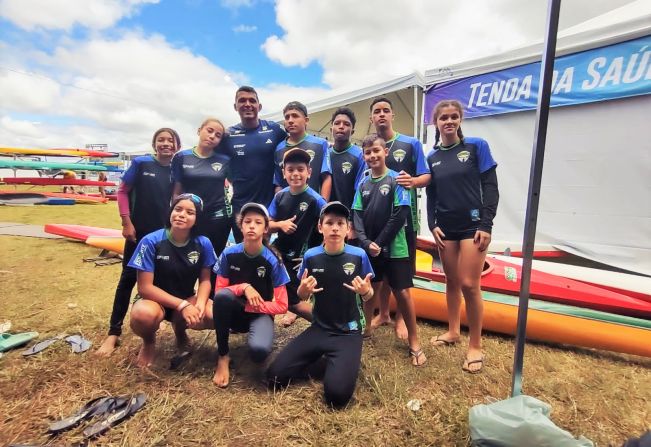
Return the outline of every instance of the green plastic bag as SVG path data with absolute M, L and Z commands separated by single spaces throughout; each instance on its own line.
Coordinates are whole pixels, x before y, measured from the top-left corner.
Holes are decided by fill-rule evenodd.
M 481 404 L 472 407 L 469 412 L 469 421 L 470 433 L 473 447 L 519 447 L 523 446 L 540 447 L 593 447 L 592 441 L 583 437 L 576 439 L 568 432 L 556 426 L 548 417 L 551 411 L 551 406 L 531 396 L 521 395 L 519 396 L 489 404 Z

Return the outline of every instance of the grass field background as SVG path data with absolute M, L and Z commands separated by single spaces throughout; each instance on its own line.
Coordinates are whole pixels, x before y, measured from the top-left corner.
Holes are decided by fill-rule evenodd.
M 243 336 L 232 337 L 233 381 L 227 389 L 218 389 L 210 383 L 216 357 L 214 332 L 189 332 L 198 350 L 179 371 L 168 371 L 169 360 L 174 354 L 174 339 L 170 326 L 164 322 L 159 335 L 158 358 L 151 371 L 144 372 L 133 366 L 139 343 L 126 324 L 121 347 L 108 359 L 99 359 L 92 355 L 105 336 L 120 265 L 98 267 L 82 259 L 98 255 L 99 250 L 69 240 L 0 236 L 0 321 L 11 320 L 13 332 L 38 330 L 42 339 L 62 333 L 79 333 L 93 342 L 93 350 L 77 356 L 63 341 L 27 360 L 14 350 L 0 359 L 0 443 L 71 445 L 81 440 L 82 426 L 52 440 L 44 433 L 49 423 L 71 414 L 91 398 L 104 394 L 146 393 L 149 399 L 142 412 L 90 444 L 112 446 L 312 445 L 317 446 L 469 445 L 468 410 L 472 405 L 509 397 L 514 346 L 513 338 L 485 334 L 486 363 L 481 374 L 469 375 L 461 371 L 467 340 L 455 347 L 433 348 L 426 341 L 446 329 L 442 323 L 419 321 L 420 332 L 429 361 L 422 369 L 410 366 L 406 345 L 394 337 L 390 327 L 383 327 L 364 345 L 363 362 L 353 403 L 345 411 L 331 411 L 321 402 L 322 386 L 318 381 L 297 384 L 281 392 L 269 392 L 262 383 L 263 371 L 249 362 Z M 640 435 L 651 426 L 651 360 L 601 351 L 528 343 L 525 355 L 524 392 L 552 405 L 552 421 L 577 436 L 581 434 L 601 445 L 621 445 L 626 438 Z M 105 205 L 0 207 L 0 221 L 35 224 L 64 223 L 120 228 L 115 202 Z M 301 321 L 288 329 L 277 328 L 276 346 L 281 346 L 307 326 Z M 421 410 L 411 411 L 406 405 L 410 399 L 422 400 Z

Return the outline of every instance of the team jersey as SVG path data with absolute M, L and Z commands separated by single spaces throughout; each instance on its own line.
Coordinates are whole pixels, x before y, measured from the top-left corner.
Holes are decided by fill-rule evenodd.
M 225 181 L 228 174 L 230 157 L 220 152 L 215 152 L 210 156 L 205 158 L 200 156 L 192 149 L 186 149 L 177 153 L 172 160 L 172 181 L 181 183 L 183 193 L 193 193 L 202 198 L 204 204 L 203 215 L 208 219 L 214 219 L 226 217 L 230 215 L 225 190 Z
M 433 213 L 436 217 L 436 224 L 442 228 L 451 231 L 462 231 L 478 227 L 482 217 L 481 213 L 483 204 L 480 174 L 484 173 L 497 165 L 491 154 L 488 143 L 481 138 L 465 137 L 458 145 L 445 149 L 439 146 L 431 150 L 427 157 L 427 162 L 432 176 L 430 184 L 427 189 L 428 201 L 428 214 Z
M 332 176 L 332 188 L 330 201 L 339 201 L 350 208 L 352 205 L 356 189 L 362 178 L 367 167 L 363 156 L 363 152 L 359 146 L 351 144 L 348 148 L 341 152 L 336 151 L 333 147 L 329 151 Z
M 294 222 L 298 228 L 291 234 L 285 234 L 282 230 L 278 231 L 278 235 L 273 245 L 279 250 L 285 259 L 290 259 L 302 256 L 307 248 L 308 240 L 314 228 L 318 221 L 321 209 L 327 202 L 318 193 L 308 186 L 302 192 L 297 194 L 292 194 L 289 187 L 284 188 L 275 195 L 268 209 L 270 217 L 276 221 L 286 220 L 296 216 Z
M 386 159 L 386 164 L 388 168 L 398 173 L 403 170 L 414 177 L 429 173 L 428 166 L 425 159 L 422 143 L 416 138 L 400 134 L 396 132 L 394 138 L 386 143 L 389 153 Z M 408 224 L 407 231 L 418 231 L 419 227 L 417 192 L 416 188 L 410 189 L 411 205 L 411 220 Z
M 172 183 L 170 177 L 171 168 L 160 164 L 153 155 L 146 155 L 135 158 L 120 180 L 129 187 L 129 213 L 138 237 L 142 237 L 154 231 L 164 227 L 167 219 L 172 192 Z
M 274 288 L 279 287 L 289 282 L 289 277 L 285 268 L 271 250 L 264 246 L 259 254 L 251 256 L 245 252 L 243 243 L 226 248 L 213 268 L 214 273 L 228 280 L 231 285 L 236 284 L 247 283 L 254 287 L 255 289 L 265 301 L 272 301 L 274 297 Z
M 364 178 L 357 189 L 352 208 L 362 214 L 363 226 L 364 233 L 369 240 L 375 241 L 385 228 L 391 216 L 396 208 L 402 206 L 410 206 L 410 198 L 409 191 L 398 185 L 396 181 L 397 173 L 389 169 L 383 176 L 376 178 L 369 175 Z M 394 239 L 389 242 L 388 249 L 390 258 L 404 258 L 409 256 L 405 234 L 404 223 Z
M 313 298 L 314 306 L 312 311 L 314 324 L 330 332 L 341 334 L 359 333 L 364 331 L 366 324 L 360 296 L 353 291 L 343 286 L 343 283 L 351 284 L 356 275 L 363 279 L 369 273 L 373 274 L 373 270 L 366 254 L 363 249 L 345 244 L 343 251 L 337 254 L 327 254 L 323 246 L 313 247 L 306 252 L 298 273 L 298 278 L 302 277 L 304 269 L 316 279 L 318 288 L 324 289 L 315 293 Z
M 330 161 L 328 151 L 328 142 L 324 139 L 307 134 L 302 140 L 296 144 L 288 144 L 286 139 L 279 143 L 276 149 L 274 158 L 275 166 L 274 184 L 283 188 L 288 186 L 287 182 L 283 179 L 282 166 L 283 156 L 288 149 L 297 148 L 303 149 L 310 154 L 311 158 L 310 166 L 312 173 L 307 183 L 311 188 L 320 193 L 322 180 L 322 174 L 331 174 Z
M 128 266 L 141 271 L 154 273 L 154 285 L 175 297 L 184 299 L 195 295 L 194 286 L 199 277 L 202 268 L 211 268 L 216 261 L 216 256 L 209 240 L 203 236 L 197 236 L 190 239 L 184 246 L 177 246 L 170 239 L 168 229 L 161 229 L 147 235 L 140 241 Z
M 231 157 L 230 172 L 230 180 L 233 186 L 232 204 L 234 211 L 238 212 L 244 204 L 251 202 L 263 204 L 267 204 L 273 199 L 274 153 L 277 145 L 286 138 L 286 133 L 278 123 L 260 120 L 258 127 L 251 129 L 243 127 L 241 123 L 229 128 L 228 133 L 220 144 L 218 151 L 223 151 Z

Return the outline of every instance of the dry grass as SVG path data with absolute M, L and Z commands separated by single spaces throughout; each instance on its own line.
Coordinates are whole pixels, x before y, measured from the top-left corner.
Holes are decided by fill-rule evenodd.
M 63 342 L 32 358 L 24 359 L 14 350 L 0 359 L 0 446 L 12 442 L 59 445 L 69 445 L 81 440 L 81 427 L 50 441 L 44 432 L 49 423 L 73 412 L 89 399 L 105 393 L 120 394 L 143 391 L 150 397 L 143 411 L 97 440 L 92 445 L 122 446 L 297 445 L 468 445 L 468 408 L 489 398 L 509 397 L 514 340 L 489 334 L 484 341 L 487 360 L 483 373 L 475 376 L 461 373 L 464 346 L 425 349 L 430 361 L 422 368 L 410 367 L 405 346 L 394 338 L 390 328 L 382 328 L 365 347 L 355 400 L 346 411 L 334 412 L 322 405 L 320 382 L 307 382 L 273 394 L 262 385 L 262 372 L 248 361 L 242 337 L 233 337 L 234 376 L 232 385 L 224 391 L 210 384 L 215 360 L 213 333 L 191 333 L 195 344 L 205 343 L 178 372 L 166 369 L 175 350 L 172 329 L 165 323 L 159 337 L 159 357 L 150 373 L 143 372 L 132 365 L 140 343 L 127 329 L 122 345 L 110 359 L 96 359 L 90 352 L 75 356 Z M 104 337 L 120 266 L 100 267 L 81 260 L 97 254 L 98 250 L 70 241 L 0 236 L 2 255 L 0 259 L 0 320 L 11 319 L 14 331 L 38 330 L 43 338 L 63 332 L 79 333 L 92 340 L 96 349 Z M 603 352 L 528 343 L 525 360 L 524 383 L 525 392 L 553 405 L 553 422 L 577 435 L 581 434 L 601 445 L 620 445 L 627 437 L 638 436 L 649 427 L 651 419 L 651 363 L 648 359 Z M 73 207 L 0 207 L 0 221 L 40 224 L 54 222 L 118 227 L 115 203 L 107 205 L 77 205 Z M 424 322 L 420 324 L 423 341 L 444 330 L 442 324 Z M 280 346 L 304 327 L 304 322 L 288 330 L 279 328 L 276 344 Z M 405 405 L 411 398 L 423 401 L 421 410 L 413 413 Z

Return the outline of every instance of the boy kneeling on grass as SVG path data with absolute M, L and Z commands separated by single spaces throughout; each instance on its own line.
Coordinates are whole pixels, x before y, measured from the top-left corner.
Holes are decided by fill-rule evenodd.
M 291 380 L 306 377 L 306 371 L 310 365 L 325 357 L 324 398 L 327 404 L 337 408 L 345 407 L 353 395 L 361 362 L 362 340 L 366 322 L 361 303 L 372 298 L 374 292 L 370 281 L 374 274 L 367 255 L 362 249 L 345 244 L 345 237 L 349 229 L 349 210 L 341 202 L 331 202 L 321 209 L 318 228 L 324 239 L 324 245 L 309 249 L 305 254 L 298 273 L 300 280 L 297 293 L 302 301 L 312 297 L 314 303 L 312 325 L 288 344 L 278 355 L 270 366 L 267 373 L 270 386 L 286 386 Z
M 353 202 L 354 218 L 354 228 L 361 246 L 369 254 L 374 272 L 373 286 L 378 297 L 383 290 L 388 294 L 389 287 L 396 299 L 397 305 L 404 318 L 408 333 L 409 355 L 414 366 L 422 366 L 427 360 L 419 341 L 414 305 L 409 290 L 413 285 L 411 262 L 405 234 L 405 225 L 410 212 L 410 198 L 409 191 L 400 186 L 396 180 L 398 173 L 389 169 L 385 162 L 388 152 L 385 141 L 376 134 L 372 134 L 363 139 L 362 146 L 365 160 L 371 173 L 360 182 Z M 371 299 L 364 306 L 367 321 L 372 321 L 377 299 Z M 366 334 L 371 335 L 371 324 L 366 327 Z M 387 284 L 381 288 L 383 280 Z

